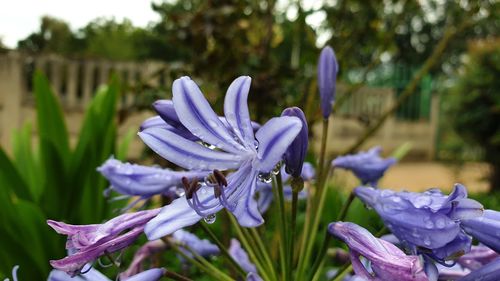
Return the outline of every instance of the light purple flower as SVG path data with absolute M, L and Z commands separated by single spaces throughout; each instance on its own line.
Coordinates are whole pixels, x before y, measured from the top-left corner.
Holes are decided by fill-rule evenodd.
M 199 255 L 203 257 L 207 257 L 213 255 L 218 255 L 220 251 L 217 245 L 213 244 L 207 239 L 200 239 L 194 234 L 181 229 L 172 234 L 173 239 L 180 244 L 181 248 L 186 255 L 190 257 L 194 257 L 192 253 L 186 249 L 183 249 L 183 246 L 187 247 L 194 252 Z
M 52 270 L 49 275 L 47 281 L 111 281 L 111 280 L 94 268 L 92 268 L 83 270 L 86 272 L 76 276 L 71 276 L 64 272 L 59 270 Z M 165 273 L 165 269 L 161 268 L 154 268 L 142 272 L 130 277 L 121 277 L 120 280 L 125 281 L 156 281 L 160 279 Z
M 269 208 L 274 196 L 272 190 L 272 184 L 263 182 L 257 182 L 258 204 L 258 208 L 261 213 L 265 213 Z M 290 175 L 282 167 L 281 171 L 282 181 L 285 183 L 283 189 L 284 195 L 284 199 L 288 201 L 292 201 L 292 189 L 289 182 L 291 179 Z M 304 179 L 306 188 L 315 177 L 315 170 L 313 166 L 309 163 L 305 162 L 302 168 L 302 172 L 300 176 Z M 308 193 L 307 189 L 302 189 L 298 195 L 298 199 L 303 199 L 307 198 Z
M 295 117 L 280 117 L 271 119 L 254 134 L 246 101 L 250 85 L 250 77 L 239 77 L 230 86 L 225 97 L 224 110 L 227 127 L 214 112 L 196 84 L 189 77 L 182 77 L 173 83 L 173 105 L 180 122 L 194 135 L 203 141 L 204 145 L 189 140 L 168 130 L 158 127 L 144 129 L 139 135 L 147 145 L 164 158 L 186 169 L 205 170 L 223 170 L 237 169 L 234 173 L 228 176 L 226 187 L 217 186 L 217 192 L 203 182 L 193 188 L 197 189 L 189 198 L 185 196 L 175 200 L 170 205 L 164 206 L 160 214 L 146 225 L 145 231 L 149 239 L 153 240 L 172 233 L 179 229 L 193 224 L 205 217 L 212 217 L 224 207 L 234 214 L 241 226 L 254 227 L 263 223 L 263 219 L 258 209 L 254 196 L 258 175 L 268 174 L 272 171 L 302 127 L 301 121 Z
M 467 198 L 466 188 L 460 184 L 456 184 L 452 193 L 448 196 L 443 195 L 439 190 L 433 189 L 422 193 L 406 192 L 396 192 L 389 190 L 381 190 L 369 187 L 359 187 L 354 190 L 356 196 L 373 209 L 380 215 L 386 225 L 399 240 L 416 254 L 417 252 L 425 254 L 442 263 L 449 259 L 457 258 L 470 250 L 471 239 L 460 229 L 460 220 L 482 215 L 482 205 L 476 201 Z
M 302 123 L 302 127 L 301 130 L 287 150 L 284 155 L 285 168 L 286 172 L 294 177 L 298 177 L 301 175 L 305 157 L 307 152 L 308 146 L 308 127 L 307 122 L 305 116 L 303 112 L 300 108 L 296 107 L 286 108 L 282 113 L 282 116 L 294 116 L 300 119 Z
M 57 233 L 67 235 L 68 239 L 66 245 L 66 249 L 73 254 L 59 260 L 51 260 L 50 263 L 54 268 L 64 271 L 73 276 L 81 272 L 84 265 L 107 253 L 112 253 L 125 248 L 135 241 L 142 232 L 146 223 L 159 213 L 160 209 L 152 209 L 154 210 L 141 211 L 134 213 L 126 213 L 114 218 L 103 224 L 83 225 L 72 225 L 50 220 L 47 221 L 48 225 L 52 227 Z
M 381 147 L 377 146 L 365 152 L 361 152 L 351 155 L 340 156 L 332 161 L 332 166 L 345 169 L 352 171 L 363 184 L 369 184 L 373 186 L 377 186 L 377 182 L 384 174 L 388 168 L 396 163 L 396 158 L 380 158 Z
M 500 257 L 500 255 L 490 248 L 483 245 L 478 245 L 476 246 L 472 246 L 470 252 L 462 256 L 457 260 L 458 264 L 459 264 L 465 268 L 472 270 L 476 270 L 485 265 Z
M 500 212 L 492 210 L 485 210 L 483 216 L 462 220 L 462 226 L 464 230 L 475 238 L 480 242 L 486 245 L 500 254 Z
M 335 222 L 328 225 L 328 231 L 333 235 L 345 242 L 348 246 L 350 251 L 351 261 L 354 271 L 357 275 L 368 280 L 382 280 L 387 281 L 394 280 L 396 281 L 415 280 L 427 281 L 428 279 L 418 256 L 408 256 L 398 248 L 392 244 L 384 240 L 375 237 L 365 229 L 353 223 L 345 222 Z M 367 269 L 360 261 L 360 256 L 366 258 L 370 263 L 371 270 Z
M 498 258 L 493 261 L 476 270 L 473 271 L 467 275 L 457 280 L 460 281 L 497 281 L 499 280 L 500 272 L 500 258 Z
M 127 163 L 122 162 L 111 157 L 97 169 L 111 184 L 111 188 L 121 194 L 133 196 L 140 196 L 144 198 L 150 197 L 158 194 L 171 192 L 172 189 L 178 189 L 182 191 L 182 178 L 185 177 L 189 179 L 199 178 L 203 179 L 210 172 L 204 171 L 173 171 L 168 169 L 164 169 L 156 167 L 150 167 Z
M 18 281 L 17 272 L 19 268 L 19 265 L 15 265 L 12 269 L 12 277 L 13 281 Z M 4 279 L 4 281 L 11 281 L 9 280 L 11 279 L 8 278 Z
M 246 252 L 241 246 L 240 242 L 236 239 L 232 238 L 231 241 L 230 247 L 228 251 L 229 251 L 230 256 L 237 262 L 244 271 L 248 273 L 247 278 L 247 280 L 256 280 L 254 281 L 262 280 L 260 276 L 257 273 L 257 269 L 255 265 L 250 260 L 247 253 Z
M 333 50 L 330 46 L 326 46 L 322 51 L 320 55 L 318 66 L 318 86 L 320 94 L 320 103 L 323 116 L 326 119 L 331 114 L 336 92 L 336 81 L 338 69 L 338 64 Z

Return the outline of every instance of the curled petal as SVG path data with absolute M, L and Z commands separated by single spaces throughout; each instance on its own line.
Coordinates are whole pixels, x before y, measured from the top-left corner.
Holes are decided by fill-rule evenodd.
M 173 163 L 186 169 L 209 170 L 217 169 L 222 170 L 238 168 L 243 160 L 243 156 L 223 152 L 209 149 L 197 143 L 188 140 L 176 134 L 161 128 L 150 128 L 138 133 L 142 140 L 153 150 L 158 154 Z
M 462 278 L 458 279 L 458 281 L 479 281 L 477 280 L 486 281 L 497 281 L 500 275 L 500 258 L 498 258 L 493 261 L 474 271 Z
M 500 253 L 500 212 L 495 211 L 491 210 L 485 210 L 483 216 L 471 219 L 462 220 L 461 225 L 464 230 L 475 238 L 480 242 L 494 250 L 498 253 Z
M 212 109 L 196 84 L 188 77 L 183 77 L 174 81 L 173 86 L 173 101 L 177 115 L 182 124 L 193 134 L 205 142 L 213 145 L 225 151 L 233 153 L 240 153 L 246 149 L 233 139 L 233 137 Z
M 300 131 L 302 125 L 300 120 L 296 117 L 291 117 L 286 116 L 282 117 L 275 117 L 270 120 L 259 129 L 256 134 L 256 138 L 259 144 L 256 164 L 254 162 L 254 168 L 261 172 L 270 172 L 281 159 L 283 155 Z
M 180 121 L 175 110 L 172 100 L 158 100 L 153 103 L 153 107 L 158 114 L 161 119 L 168 124 L 174 127 L 179 127 L 181 126 L 185 128 Z
M 226 94 L 224 102 L 224 108 L 225 118 L 238 138 L 240 139 L 242 143 L 246 145 L 248 149 L 254 149 L 254 134 L 248 108 L 247 103 L 247 99 L 251 82 L 251 78 L 247 76 L 241 76 L 234 80 L 229 87 Z
M 247 177 L 243 183 L 238 188 L 245 191 L 238 199 L 235 210 L 232 212 L 235 216 L 241 226 L 248 227 L 255 227 L 261 225 L 264 221 L 261 214 L 260 214 L 257 201 L 254 198 L 255 191 L 257 183 L 257 173 L 253 170 Z

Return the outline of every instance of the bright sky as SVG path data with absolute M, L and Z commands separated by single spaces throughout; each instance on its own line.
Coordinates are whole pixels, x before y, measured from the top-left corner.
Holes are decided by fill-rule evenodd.
M 12 48 L 16 47 L 18 40 L 26 37 L 33 32 L 39 29 L 40 23 L 40 18 L 44 15 L 48 15 L 65 20 L 69 23 L 71 28 L 75 30 L 86 25 L 90 21 L 98 17 L 114 17 L 120 21 L 124 18 L 130 19 L 135 26 L 146 26 L 149 22 L 158 20 L 158 15 L 150 8 L 152 0 L 43 0 L 0 0 L 0 36 L 4 44 Z

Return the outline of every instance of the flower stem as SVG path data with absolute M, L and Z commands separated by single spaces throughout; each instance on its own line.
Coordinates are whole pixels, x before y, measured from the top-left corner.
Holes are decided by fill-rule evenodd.
M 289 251 L 288 256 L 289 268 L 291 272 L 295 266 L 293 266 L 294 260 L 294 253 L 295 255 L 294 246 L 298 244 L 296 242 L 295 244 L 296 230 L 297 207 L 298 203 L 298 193 L 302 190 L 304 186 L 304 182 L 302 178 L 298 177 L 299 178 L 293 178 L 291 183 L 292 191 L 292 208 L 290 228 Z
M 316 258 L 311 268 L 310 275 L 313 278 L 307 278 L 310 280 L 314 280 L 314 278 L 321 269 L 323 264 L 331 237 L 328 233 L 326 233 L 324 238 L 323 243 L 319 251 L 316 256 Z
M 282 275 L 282 280 L 291 280 L 288 278 L 290 273 L 288 268 L 287 257 L 288 247 L 286 219 L 284 205 L 283 186 L 281 176 L 282 175 L 278 174 L 274 177 L 273 184 L 273 190 L 275 198 L 279 199 L 275 201 L 277 201 L 278 211 L 280 215 L 280 223 L 278 224 L 280 229 L 280 259 Z
M 271 278 L 270 279 L 269 273 L 265 270 L 263 265 L 261 264 L 262 258 L 263 257 L 257 256 L 256 249 L 255 245 L 250 245 L 250 240 L 245 233 L 233 216 L 230 213 L 228 216 L 230 221 L 233 226 L 240 241 L 242 243 L 250 258 L 255 264 L 259 272 L 264 280 L 276 280 Z
M 222 253 L 227 259 L 231 265 L 243 279 L 245 279 L 247 274 L 241 267 L 234 259 L 230 254 L 227 249 L 220 241 L 215 234 L 211 231 L 209 227 L 208 227 L 203 223 L 199 223 L 199 225 L 204 232 L 213 240 L 218 247 L 219 249 Z
M 272 275 L 275 280 L 277 280 L 277 274 L 273 265 L 273 263 L 265 246 L 264 247 L 264 243 L 261 238 L 260 235 L 256 229 L 257 228 L 250 228 L 248 229 L 251 233 L 250 237 L 254 239 L 257 245 L 257 249 L 260 250 L 262 256 L 263 256 L 266 267 L 267 265 L 268 272 Z
M 324 177 L 325 167 L 326 149 L 326 145 L 328 134 L 328 130 L 329 118 L 324 118 L 322 124 L 322 137 L 321 142 L 320 159 L 318 165 L 319 170 L 318 173 L 318 179 L 322 179 Z
M 344 203 L 338 217 L 336 221 L 342 221 L 345 219 L 348 210 L 355 197 L 355 195 L 353 191 L 351 191 L 348 198 Z
M 172 271 L 167 271 L 169 270 L 165 271 L 164 276 L 167 278 L 178 281 L 193 281 L 193 280 Z
M 352 270 L 352 264 L 350 263 L 346 263 L 341 269 L 339 269 L 338 273 L 330 280 L 334 281 L 341 281 L 348 272 Z

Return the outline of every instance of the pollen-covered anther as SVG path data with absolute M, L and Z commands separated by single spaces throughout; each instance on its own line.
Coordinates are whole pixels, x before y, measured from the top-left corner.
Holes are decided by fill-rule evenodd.
M 200 188 L 200 186 L 197 178 L 194 178 L 190 184 L 189 180 L 185 177 L 182 178 L 182 183 L 185 190 L 185 194 L 187 199 L 191 199 L 192 198 L 194 193 Z

